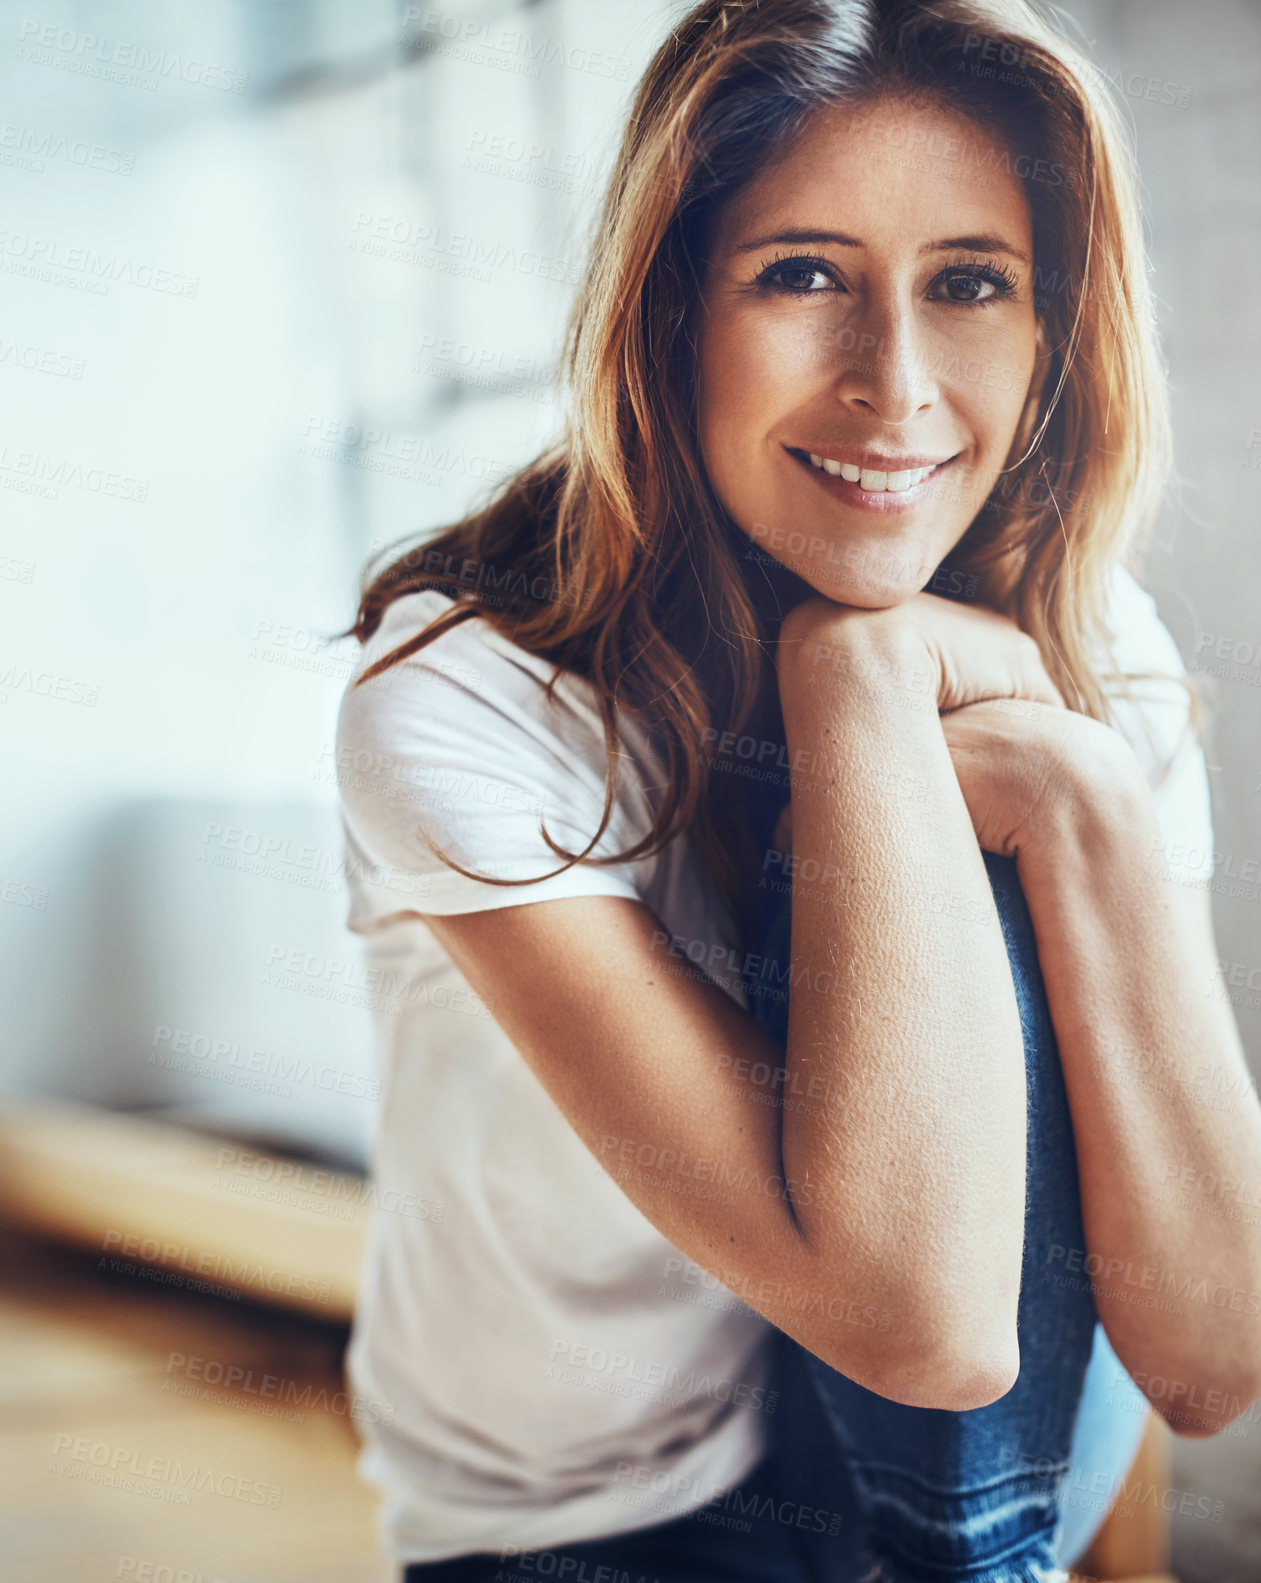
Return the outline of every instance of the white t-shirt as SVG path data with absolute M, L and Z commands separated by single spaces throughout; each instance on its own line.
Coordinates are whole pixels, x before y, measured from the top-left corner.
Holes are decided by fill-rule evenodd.
M 473 617 L 394 669 L 343 696 L 336 748 L 351 895 L 349 927 L 367 938 L 382 1087 L 373 1165 L 377 1201 L 348 1362 L 364 1446 L 360 1470 L 382 1489 L 386 1553 L 404 1563 L 514 1546 L 537 1549 L 635 1529 L 686 1514 L 743 1480 L 763 1454 L 775 1401 L 767 1378 L 770 1323 L 680 1254 L 633 1204 L 590 1153 L 421 918 L 597 893 L 643 900 L 671 934 L 700 945 L 713 977 L 747 1010 L 743 986 L 722 964 L 739 958 L 738 941 L 691 842 L 684 834 L 654 858 L 605 868 L 581 864 L 530 886 L 500 887 L 458 875 L 428 849 L 422 826 L 465 868 L 509 878 L 546 874 L 560 862 L 537 835 L 540 813 L 554 839 L 575 852 L 595 834 L 604 801 L 603 729 L 588 683 L 564 673 L 552 708 L 542 694 L 554 670 Z M 616 854 L 647 831 L 663 766 L 633 721 L 624 730 L 616 813 L 596 853 Z M 1111 606 L 1122 668 L 1181 672 L 1181 660 L 1149 597 L 1122 574 Z M 1212 849 L 1204 757 L 1192 747 L 1155 795 L 1167 844 Z M 1146 684 L 1149 743 L 1132 708 L 1125 728 L 1153 774 L 1187 712 L 1182 689 Z M 427 590 L 395 600 L 354 674 L 425 627 L 453 601 Z

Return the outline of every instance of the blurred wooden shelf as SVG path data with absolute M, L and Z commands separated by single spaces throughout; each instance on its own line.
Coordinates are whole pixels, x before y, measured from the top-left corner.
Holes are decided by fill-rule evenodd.
M 150 1266 L 150 1278 L 192 1290 L 223 1289 L 344 1324 L 352 1315 L 370 1210 L 362 1177 L 269 1153 L 237 1141 L 155 1119 L 43 1101 L 6 1104 L 0 1115 L 0 1216 L 14 1224 L 98 1252 L 105 1267 Z
M 381 1555 L 375 1521 L 376 1493 L 356 1475 L 359 1418 L 379 1410 L 349 1394 L 343 1367 L 345 1332 L 289 1311 L 239 1302 L 192 1301 L 176 1288 L 94 1274 L 76 1249 L 0 1224 L 0 1577 L 7 1583 L 196 1583 L 397 1583 L 398 1570 Z M 156 1466 L 152 1479 L 111 1472 L 120 1452 L 125 1462 Z
M 39 1235 L 95 1250 L 106 1267 L 147 1266 L 150 1277 L 171 1286 L 226 1288 L 250 1299 L 348 1324 L 352 1314 L 371 1208 L 362 1178 L 163 1121 L 96 1109 L 40 1102 L 8 1105 L 0 1114 L 0 1217 Z M 1169 1573 L 1169 1522 L 1164 1513 L 1145 1506 L 1113 1509 L 1073 1575 L 1074 1583 L 1098 1579 L 1129 1579 L 1133 1583 L 1178 1583 Z M 1152 1413 L 1131 1475 L 1164 1486 L 1169 1477 L 1168 1427 Z

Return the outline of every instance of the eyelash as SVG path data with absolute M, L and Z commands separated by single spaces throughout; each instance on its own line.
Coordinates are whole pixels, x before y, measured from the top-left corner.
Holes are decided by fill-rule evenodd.
M 1019 283 L 1015 272 L 1006 266 L 975 258 L 970 262 L 945 266 L 930 282 L 930 287 L 938 285 L 951 277 L 961 277 L 982 280 L 996 287 L 994 296 L 977 301 L 943 298 L 952 306 L 964 308 L 980 308 L 1011 298 L 1016 294 Z M 820 294 L 807 288 L 798 288 L 775 284 L 773 277 L 788 265 L 815 270 L 836 280 L 836 273 L 833 265 L 823 258 L 805 255 L 778 255 L 759 273 L 754 282 L 755 287 L 778 294 L 801 297 Z

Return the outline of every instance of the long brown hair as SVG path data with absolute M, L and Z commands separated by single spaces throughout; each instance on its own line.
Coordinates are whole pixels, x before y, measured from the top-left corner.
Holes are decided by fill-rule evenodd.
M 891 93 L 945 102 L 997 134 L 1029 199 L 1034 224 L 1035 300 L 1050 371 L 1027 404 L 1006 469 L 948 561 L 981 601 L 1013 617 L 1037 640 L 1050 675 L 1072 707 L 1106 721 L 1110 708 L 1098 666 L 1108 575 L 1153 516 L 1169 465 L 1169 427 L 1128 137 L 1101 74 L 1023 0 L 706 0 L 683 18 L 657 52 L 639 85 L 592 244 L 590 263 L 572 315 L 563 364 L 567 400 L 564 438 L 507 482 L 485 506 L 366 577 L 353 634 L 367 643 L 394 598 L 432 588 L 456 601 L 418 635 L 363 670 L 358 686 L 419 651 L 459 622 L 480 616 L 521 647 L 590 682 L 604 721 L 609 767 L 602 824 L 580 854 L 543 837 L 567 866 L 587 858 L 606 829 L 615 800 L 619 710 L 630 711 L 653 735 L 665 769 L 650 833 L 624 852 L 590 862 L 625 862 L 653 854 L 685 829 L 693 835 L 740 923 L 752 918 L 759 859 L 749 797 L 712 746 L 720 733 L 777 729 L 770 642 L 800 580 L 752 548 L 713 495 L 696 446 L 693 327 L 706 239 L 720 205 L 779 152 L 819 108 L 844 101 L 861 107 Z

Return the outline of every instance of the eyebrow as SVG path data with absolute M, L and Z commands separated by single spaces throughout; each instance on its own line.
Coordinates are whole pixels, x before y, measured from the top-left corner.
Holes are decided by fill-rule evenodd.
M 788 245 L 813 245 L 828 243 L 843 247 L 861 248 L 864 244 L 858 239 L 839 232 L 797 229 L 784 231 L 739 244 L 735 250 L 740 253 L 754 251 L 776 243 Z M 980 234 L 940 240 L 928 243 L 918 251 L 923 254 L 945 251 L 966 251 L 995 254 L 1005 254 L 1025 264 L 1031 262 L 1026 254 L 995 234 Z

